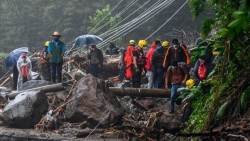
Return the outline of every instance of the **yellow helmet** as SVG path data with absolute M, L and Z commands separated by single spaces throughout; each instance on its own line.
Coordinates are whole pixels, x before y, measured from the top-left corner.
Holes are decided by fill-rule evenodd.
M 146 45 L 147 47 L 147 43 L 146 40 L 141 40 L 138 42 L 138 46 L 141 48 L 145 47 Z
M 186 86 L 188 86 L 188 88 L 192 88 L 194 86 L 195 82 L 193 79 L 190 79 L 186 81 Z
M 46 41 L 45 44 L 45 46 L 49 46 L 50 41 Z
M 131 45 L 135 45 L 135 41 L 134 40 L 130 40 L 129 43 Z
M 169 46 L 169 42 L 168 41 L 164 41 L 162 44 L 163 47 L 168 47 Z

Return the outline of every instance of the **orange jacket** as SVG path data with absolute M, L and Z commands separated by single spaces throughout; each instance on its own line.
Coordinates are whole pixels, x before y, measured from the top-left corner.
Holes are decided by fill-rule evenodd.
M 133 63 L 133 52 L 135 49 L 135 47 L 133 46 L 128 46 L 127 49 L 126 53 L 125 51 L 124 61 L 126 65 L 126 69 L 125 76 L 127 78 L 132 78 L 133 74 L 131 67 Z

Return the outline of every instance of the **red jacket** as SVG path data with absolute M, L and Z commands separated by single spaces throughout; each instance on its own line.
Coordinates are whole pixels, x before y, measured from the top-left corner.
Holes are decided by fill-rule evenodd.
M 151 46 L 151 47 L 148 51 L 146 55 L 147 61 L 146 66 L 145 64 L 145 68 L 149 71 L 151 71 L 151 63 L 153 52 L 154 52 L 156 48 L 156 44 L 154 42 Z

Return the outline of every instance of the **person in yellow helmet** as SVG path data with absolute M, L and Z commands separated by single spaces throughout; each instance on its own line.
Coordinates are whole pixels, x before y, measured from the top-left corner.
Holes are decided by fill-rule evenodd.
M 182 109 L 183 114 L 181 118 L 181 122 L 184 123 L 184 122 L 188 121 L 189 117 L 191 116 L 192 112 L 193 108 L 192 110 L 191 102 L 192 102 L 194 98 L 194 94 L 190 91 L 188 91 L 183 93 L 182 92 L 182 96 L 184 99 L 182 101 L 183 105 L 182 103 L 183 106 Z M 195 83 L 196 82 L 192 79 L 190 79 L 186 81 L 186 85 L 187 89 L 190 89 L 194 87 Z
M 141 84 L 141 76 L 143 69 L 146 70 L 145 67 L 146 63 L 146 59 L 144 54 L 143 52 L 143 48 L 147 46 L 147 44 L 146 40 L 141 40 L 138 42 L 138 46 L 133 52 L 133 58 L 132 73 L 133 71 L 132 82 L 133 88 L 140 88 Z
M 50 67 L 49 58 L 48 54 L 47 49 L 49 45 L 50 41 L 46 41 L 44 45 L 44 48 L 40 54 L 41 71 L 40 74 L 42 79 L 47 81 L 51 81 L 51 77 L 50 72 L 51 74 L 50 70 L 51 72 Z
M 169 42 L 167 41 L 163 41 L 162 43 L 162 47 L 169 47 Z

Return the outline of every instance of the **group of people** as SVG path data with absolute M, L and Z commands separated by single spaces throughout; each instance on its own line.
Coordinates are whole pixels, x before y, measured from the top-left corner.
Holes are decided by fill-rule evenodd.
M 146 40 L 139 40 L 137 47 L 134 40 L 129 40 L 129 46 L 123 52 L 120 59 L 119 66 L 120 66 L 119 79 L 120 82 L 131 80 L 133 88 L 141 88 L 141 78 L 144 73 L 148 79 L 147 88 L 160 88 L 171 89 L 170 104 L 170 113 L 174 113 L 176 93 L 177 95 L 177 89 L 178 89 L 186 86 L 186 82 L 190 79 L 189 70 L 190 72 L 190 54 L 186 46 L 179 43 L 178 39 L 174 38 L 171 46 L 168 41 L 162 42 L 158 40 L 152 43 L 151 48 L 144 55 L 143 48 L 147 46 Z M 207 54 L 200 56 L 196 63 L 194 68 L 194 72 L 200 81 L 204 80 L 209 73 L 210 67 L 211 50 L 205 53 Z M 201 71 L 202 66 L 205 66 L 205 70 Z M 202 78 L 200 74 L 205 74 Z

